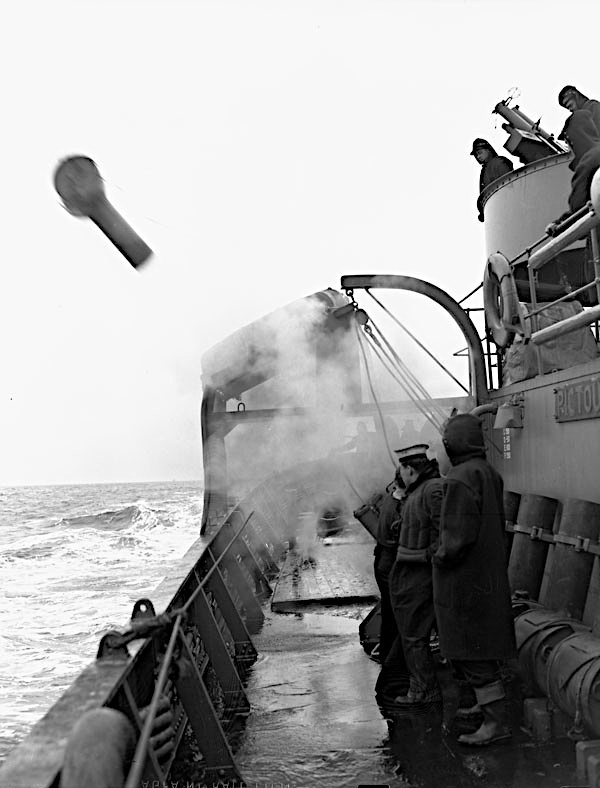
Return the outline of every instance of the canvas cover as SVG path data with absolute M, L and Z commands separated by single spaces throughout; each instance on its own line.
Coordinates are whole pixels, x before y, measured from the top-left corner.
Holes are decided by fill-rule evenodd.
M 591 328 L 586 326 L 547 342 L 539 346 L 542 365 L 542 374 L 570 367 L 595 359 L 598 354 L 597 346 Z M 538 366 L 536 350 L 530 343 L 524 343 L 518 335 L 506 352 L 503 364 L 503 385 L 506 386 L 519 381 L 534 377 L 538 374 Z M 575 315 L 583 311 L 583 307 L 577 300 L 551 306 L 538 316 L 540 329 Z M 531 305 L 523 304 L 525 311 L 529 311 Z

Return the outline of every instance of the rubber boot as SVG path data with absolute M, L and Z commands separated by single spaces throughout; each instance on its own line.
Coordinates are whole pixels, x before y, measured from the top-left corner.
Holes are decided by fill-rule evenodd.
M 482 709 L 478 702 L 474 692 L 469 683 L 465 681 L 458 681 L 459 691 L 458 707 L 455 714 L 455 719 L 459 721 L 470 721 L 474 718 L 482 714 Z
M 507 719 L 506 701 L 504 689 L 501 680 L 480 688 L 475 688 L 475 694 L 484 716 L 483 722 L 475 732 L 463 734 L 457 738 L 459 743 L 471 746 L 486 746 L 493 743 L 508 740 L 512 735 Z
M 384 661 L 375 686 L 376 698 L 383 700 L 388 700 L 407 693 L 409 688 L 410 675 L 407 668 L 403 650 L 399 636 L 394 639 L 393 644 Z
M 424 705 L 442 702 L 442 697 L 441 690 L 437 682 L 428 687 L 423 686 L 411 676 L 408 690 L 406 694 L 401 694 L 394 698 L 393 703 L 400 706 Z

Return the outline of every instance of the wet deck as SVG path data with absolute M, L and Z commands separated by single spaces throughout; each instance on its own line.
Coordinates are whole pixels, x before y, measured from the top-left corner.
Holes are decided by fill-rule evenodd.
M 313 604 L 320 605 L 361 602 L 376 602 L 379 592 L 373 576 L 373 540 L 357 521 L 352 520 L 341 533 L 322 539 L 316 539 L 298 546 L 288 552 L 280 573 L 272 598 L 271 609 L 277 612 L 293 612 L 304 609 Z
M 385 743 L 388 733 L 387 725 L 374 701 L 373 690 L 379 667 L 366 656 L 359 645 L 357 636 L 358 620 L 331 614 L 300 613 L 284 615 L 269 612 L 261 633 L 254 639 L 260 656 L 253 668 L 247 690 L 252 709 L 236 761 L 247 785 L 274 785 L 295 788 L 333 788 L 365 784 L 388 784 L 390 768 Z
M 513 736 L 511 741 L 480 748 L 471 748 L 457 743 L 457 736 L 463 731 L 451 722 L 456 708 L 456 699 L 447 669 L 441 668 L 438 674 L 444 689 L 444 701 L 435 708 L 390 714 L 390 749 L 401 764 L 401 771 L 410 786 L 417 788 L 432 788 L 439 786 L 458 788 L 473 788 L 480 785 L 489 788 L 563 788 L 576 785 L 575 743 L 564 738 L 544 745 L 536 744 L 521 728 L 521 703 L 517 698 L 511 703 Z
M 270 611 L 261 632 L 255 640 L 260 656 L 253 669 L 247 689 L 252 709 L 236 760 L 247 785 L 283 785 L 292 788 L 355 788 L 361 785 L 412 788 L 556 788 L 578 785 L 575 774 L 575 743 L 566 739 L 538 746 L 520 728 L 520 702 L 513 704 L 513 741 L 476 750 L 456 743 L 457 729 L 442 724 L 454 715 L 456 699 L 446 666 L 439 664 L 439 675 L 444 691 L 444 702 L 428 708 L 396 713 L 380 709 L 375 699 L 374 687 L 380 668 L 364 652 L 358 641 L 358 622 L 367 609 L 352 608 L 319 613 L 278 614 Z
M 372 594 L 372 551 L 368 543 L 352 544 L 345 535 L 329 546 L 320 545 L 313 562 L 300 565 L 298 556 L 292 556 L 283 581 L 278 586 L 261 632 L 254 639 L 260 656 L 251 673 L 247 689 L 252 708 L 236 759 L 246 784 L 280 785 L 292 788 L 354 788 L 361 785 L 401 788 L 556 788 L 577 785 L 575 766 L 575 743 L 566 739 L 543 745 L 536 744 L 520 727 L 522 704 L 516 687 L 512 710 L 514 735 L 512 741 L 476 750 L 457 743 L 452 721 L 458 700 L 447 667 L 440 659 L 438 672 L 444 695 L 444 702 L 425 709 L 397 712 L 377 706 L 374 689 L 380 668 L 365 653 L 359 644 L 358 625 L 372 607 L 366 593 Z M 356 575 L 359 567 L 348 557 L 357 555 L 369 565 L 361 570 L 365 597 L 348 605 L 344 600 L 357 596 Z M 318 607 L 317 600 L 325 600 L 329 606 Z M 339 589 L 341 596 L 336 598 L 332 591 Z M 285 616 L 275 611 L 288 608 Z

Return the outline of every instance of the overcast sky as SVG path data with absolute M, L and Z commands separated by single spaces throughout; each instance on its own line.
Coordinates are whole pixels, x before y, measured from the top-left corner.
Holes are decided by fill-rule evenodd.
M 519 106 L 549 131 L 559 132 L 566 116 L 555 100 L 561 86 L 571 82 L 593 98 L 600 95 L 597 59 L 600 12 L 597 2 L 534 0 L 391 0 L 187 2 L 152 0 L 23 1 L 4 8 L 0 47 L 2 70 L 2 242 L 0 326 L 2 340 L 0 484 L 66 483 L 200 478 L 201 353 L 233 330 L 286 302 L 338 283 L 345 273 L 401 273 L 429 279 L 459 299 L 481 280 L 485 259 L 484 230 L 475 215 L 479 168 L 469 153 L 473 137 L 486 137 L 500 150 L 506 138 L 491 110 L 515 86 L 520 89 Z M 135 272 L 90 222 L 67 214 L 53 188 L 52 175 L 58 160 L 76 152 L 94 158 L 105 181 L 107 196 L 154 250 L 155 257 L 145 270 Z

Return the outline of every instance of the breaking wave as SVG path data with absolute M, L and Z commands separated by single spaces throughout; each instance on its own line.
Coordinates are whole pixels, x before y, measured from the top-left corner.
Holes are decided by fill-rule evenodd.
M 130 505 L 115 511 L 105 511 L 93 514 L 89 514 L 68 518 L 63 518 L 57 522 L 57 526 L 76 527 L 91 527 L 101 529 L 118 530 L 126 528 L 132 524 L 141 514 L 140 508 L 136 505 Z

